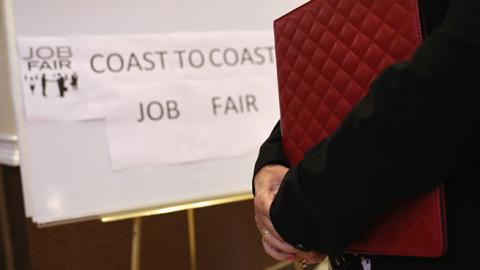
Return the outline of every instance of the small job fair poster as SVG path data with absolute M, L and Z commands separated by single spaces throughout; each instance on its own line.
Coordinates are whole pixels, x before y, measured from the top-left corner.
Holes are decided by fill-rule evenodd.
M 19 63 L 21 70 L 22 92 L 27 123 L 40 123 L 97 120 L 104 119 L 112 166 L 115 170 L 238 156 L 256 151 L 279 116 L 273 38 L 272 32 L 218 32 L 107 36 L 22 37 L 18 39 Z

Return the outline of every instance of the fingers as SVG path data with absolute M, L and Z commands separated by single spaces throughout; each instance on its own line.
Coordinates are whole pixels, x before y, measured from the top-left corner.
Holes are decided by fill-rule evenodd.
M 269 214 L 271 204 L 273 200 L 273 196 L 268 197 L 266 196 L 258 196 L 260 197 L 256 197 L 254 202 L 255 204 L 255 219 L 259 230 L 265 229 L 270 232 L 274 234 L 276 238 L 281 239 L 282 239 L 278 233 L 276 231 L 271 222 Z
M 270 220 L 269 212 L 271 204 L 279 188 L 284 176 L 289 169 L 280 165 L 267 165 L 259 171 L 255 177 L 254 181 L 256 193 L 254 201 L 255 209 L 255 220 L 258 228 L 262 235 L 262 242 L 265 252 L 272 257 L 280 261 L 291 260 L 289 261 L 295 260 L 295 253 L 299 251 L 297 250 L 283 240 L 281 236 L 277 233 Z
M 272 234 L 267 231 L 265 231 L 262 238 L 263 242 L 267 243 L 268 244 L 275 249 L 285 253 L 289 253 L 293 254 L 298 252 L 298 250 L 294 248 L 294 247 L 280 239 L 276 237 Z
M 284 242 L 285 242 L 281 236 L 278 233 L 274 227 L 271 221 L 269 216 L 260 216 L 259 218 L 260 222 L 259 222 L 262 227 L 272 234 L 273 234 L 274 237 Z
M 273 196 L 270 198 L 261 197 L 255 198 L 255 218 L 257 227 L 266 241 L 274 248 L 283 252 L 290 253 L 294 253 L 299 251 L 297 250 L 283 240 L 281 236 L 279 235 L 271 222 L 269 215 L 269 210 Z
M 296 260 L 300 262 L 304 265 L 318 263 L 322 262 L 326 257 L 326 255 L 320 253 L 314 252 L 310 252 L 306 253 L 296 249 L 292 246 L 286 242 L 277 234 L 270 221 L 264 223 L 269 224 L 274 230 L 271 231 L 262 225 L 257 224 L 257 226 L 262 235 L 262 242 L 265 252 L 272 257 L 278 260 L 282 261 L 289 260 L 289 261 Z M 258 219 L 256 216 L 256 220 Z
M 275 259 L 281 261 L 291 261 L 295 260 L 295 255 L 288 253 L 280 251 L 276 249 L 271 246 L 266 242 L 263 242 L 263 246 L 266 253 Z

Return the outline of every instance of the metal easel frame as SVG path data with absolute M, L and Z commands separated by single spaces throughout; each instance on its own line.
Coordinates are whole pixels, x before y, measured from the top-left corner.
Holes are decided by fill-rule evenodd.
M 141 242 L 141 225 L 142 217 L 164 214 L 182 211 L 186 211 L 187 215 L 190 259 L 190 270 L 197 270 L 196 242 L 195 231 L 195 221 L 194 210 L 200 208 L 208 207 L 225 204 L 244 201 L 253 199 L 253 195 L 250 193 L 241 193 L 228 196 L 200 200 L 181 202 L 182 203 L 171 204 L 143 210 L 121 212 L 105 216 L 101 218 L 101 222 L 110 222 L 128 219 L 133 219 L 132 236 L 132 249 L 131 270 L 140 270 L 141 252 L 140 246 Z
M 195 222 L 194 209 L 202 208 L 244 201 L 253 199 L 252 193 L 240 193 L 227 196 L 201 200 L 183 202 L 175 204 L 171 204 L 143 210 L 131 211 L 122 212 L 105 216 L 101 218 L 101 221 L 105 223 L 129 219 L 133 219 L 132 230 L 132 242 L 131 265 L 131 270 L 141 270 L 141 237 L 142 239 L 141 225 L 143 217 L 170 213 L 182 211 L 186 211 L 188 226 L 189 251 L 190 261 L 190 270 L 197 270 L 197 266 Z M 294 270 L 304 270 L 299 262 L 281 262 L 265 269 L 266 270 L 279 270 L 284 268 L 293 264 Z M 324 267 L 323 269 L 330 269 Z

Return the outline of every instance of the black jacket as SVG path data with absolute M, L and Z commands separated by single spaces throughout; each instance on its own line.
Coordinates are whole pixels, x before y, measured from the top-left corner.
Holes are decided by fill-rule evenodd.
M 335 133 L 308 151 L 302 161 L 288 172 L 272 205 L 270 213 L 273 224 L 282 237 L 291 244 L 301 244 L 308 248 L 335 256 L 343 253 L 348 246 L 385 211 L 398 202 L 427 191 L 445 181 L 447 210 L 448 250 L 446 256 L 434 259 L 399 257 L 373 257 L 373 269 L 423 269 L 480 269 L 480 192 L 480 0 L 422 0 L 422 15 L 425 39 L 410 61 L 394 65 L 386 69 L 372 84 L 369 92 L 343 121 Z M 289 165 L 282 151 L 280 128 L 278 123 L 271 135 L 262 146 L 255 168 L 255 173 L 264 165 L 272 163 Z

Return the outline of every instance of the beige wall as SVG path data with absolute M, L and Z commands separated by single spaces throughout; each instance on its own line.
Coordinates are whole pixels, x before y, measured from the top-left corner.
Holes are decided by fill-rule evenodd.
M 10 89 L 9 71 L 7 53 L 7 44 L 5 26 L 5 11 L 4 9 L 5 5 L 4 0 L 0 0 L 0 137 L 5 136 L 16 135 L 13 101 L 12 100 Z

